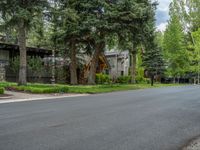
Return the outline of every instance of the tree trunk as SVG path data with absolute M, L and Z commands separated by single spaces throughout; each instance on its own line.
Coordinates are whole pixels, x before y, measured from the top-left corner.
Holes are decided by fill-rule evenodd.
M 19 76 L 18 85 L 26 85 L 27 83 L 27 60 L 26 56 L 27 58 L 26 49 L 26 30 L 25 25 L 23 19 L 19 25 L 19 43 L 20 57 L 20 61 Z
M 151 86 L 154 86 L 154 75 L 151 75 Z
M 93 55 L 93 57 L 91 63 L 89 72 L 88 77 L 88 84 L 90 85 L 94 85 L 95 83 L 96 75 L 96 71 L 99 58 L 99 56 L 103 47 L 102 48 L 102 43 L 98 43 L 97 45 L 96 43 L 95 51 Z
M 131 71 L 131 83 L 134 84 L 136 83 L 136 70 L 137 56 L 136 58 L 137 54 L 135 50 L 134 49 L 131 53 L 131 69 L 130 67 Z
M 173 78 L 173 82 L 175 85 L 176 81 L 176 77 Z
M 72 40 L 70 44 L 71 51 L 70 56 L 71 60 L 70 67 L 70 81 L 71 85 L 77 85 L 78 84 L 77 75 L 77 66 L 76 51 L 76 44 L 74 40 Z

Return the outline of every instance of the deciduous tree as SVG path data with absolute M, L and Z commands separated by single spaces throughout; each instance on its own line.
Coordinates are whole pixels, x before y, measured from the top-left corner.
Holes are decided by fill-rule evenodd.
M 174 78 L 174 83 L 175 81 L 175 79 L 180 77 L 180 76 L 184 75 L 186 67 L 187 69 L 188 67 L 188 58 L 186 48 L 185 36 L 184 34 L 183 27 L 181 24 L 180 19 L 176 11 L 174 11 L 175 9 L 176 4 L 176 0 L 175 0 L 171 3 L 170 8 L 170 19 L 166 30 L 164 36 L 164 44 L 163 42 L 165 58 L 167 63 L 167 74 L 172 77 Z

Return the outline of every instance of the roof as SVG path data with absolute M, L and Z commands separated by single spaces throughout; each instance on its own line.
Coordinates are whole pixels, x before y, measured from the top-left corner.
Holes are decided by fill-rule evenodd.
M 107 51 L 106 53 L 105 51 L 105 56 L 108 57 L 117 56 L 128 55 L 129 53 L 129 51 Z
M 0 50 L 19 50 L 19 45 L 15 44 L 4 43 L 0 42 Z M 27 51 L 29 51 L 36 52 L 41 53 L 39 52 L 48 54 L 52 53 L 52 50 L 48 49 L 41 48 L 31 47 L 27 47 Z

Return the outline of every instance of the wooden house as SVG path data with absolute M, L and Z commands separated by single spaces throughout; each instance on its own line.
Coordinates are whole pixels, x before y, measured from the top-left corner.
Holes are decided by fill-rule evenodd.
M 19 46 L 15 44 L 11 44 L 3 43 L 0 42 L 0 81 L 10 81 L 15 82 L 17 78 L 18 74 L 16 72 L 15 74 L 10 71 L 9 67 L 9 63 L 11 59 L 17 56 L 19 56 Z M 71 61 L 65 61 L 70 59 L 68 58 L 64 58 L 60 57 L 59 58 L 57 54 L 56 59 L 57 60 L 59 60 L 59 66 L 58 66 L 56 71 L 57 77 L 56 76 L 57 82 L 68 83 L 69 83 L 70 79 L 69 70 L 69 62 Z M 43 59 L 44 63 L 44 67 L 46 65 L 46 61 L 52 62 L 52 50 L 41 48 L 31 47 L 27 47 L 27 56 L 31 56 L 32 57 L 37 56 Z M 88 81 L 86 77 L 88 72 L 90 68 L 91 60 L 91 56 L 85 55 L 84 55 L 82 59 L 86 61 L 82 64 L 82 68 L 79 67 L 77 70 L 79 83 L 84 84 Z M 109 62 L 107 60 L 103 52 L 99 57 L 99 62 L 97 66 L 97 73 L 108 73 L 110 68 Z M 38 82 L 51 83 L 51 71 L 47 72 L 49 73 L 44 73 L 45 71 L 44 69 L 43 74 L 40 78 L 40 80 L 35 81 L 33 75 L 34 74 L 29 73 L 27 78 L 28 82 Z M 51 69 L 52 65 L 50 62 L 46 67 L 47 69 Z M 59 72 L 60 73 L 60 75 L 63 70 L 62 76 L 66 76 L 67 77 L 63 77 L 59 76 Z M 59 52 L 55 53 L 58 54 L 58 53 Z

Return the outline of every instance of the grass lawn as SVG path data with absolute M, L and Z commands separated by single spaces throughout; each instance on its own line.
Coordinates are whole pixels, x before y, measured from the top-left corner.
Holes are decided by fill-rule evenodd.
M 114 92 L 119 91 L 136 90 L 138 89 L 155 88 L 171 86 L 179 86 L 182 84 L 155 84 L 153 87 L 149 84 L 115 84 L 111 85 L 103 85 L 87 86 L 69 86 L 69 93 L 87 93 L 91 94 L 102 93 Z
M 25 92 L 38 94 L 51 93 L 77 93 L 82 94 L 86 93 L 90 94 L 103 93 L 119 91 L 133 90 L 140 89 L 151 88 L 155 88 L 169 86 L 174 86 L 183 85 L 181 84 L 155 84 L 153 87 L 149 84 L 120 84 L 102 85 L 98 85 L 90 86 L 84 85 L 74 86 L 57 84 L 53 86 L 54 85 L 46 84 L 34 84 L 28 83 L 28 85 L 26 86 L 17 86 L 17 84 L 16 83 L 4 82 L 0 82 L 0 87 L 2 87 L 9 90 L 21 91 Z

